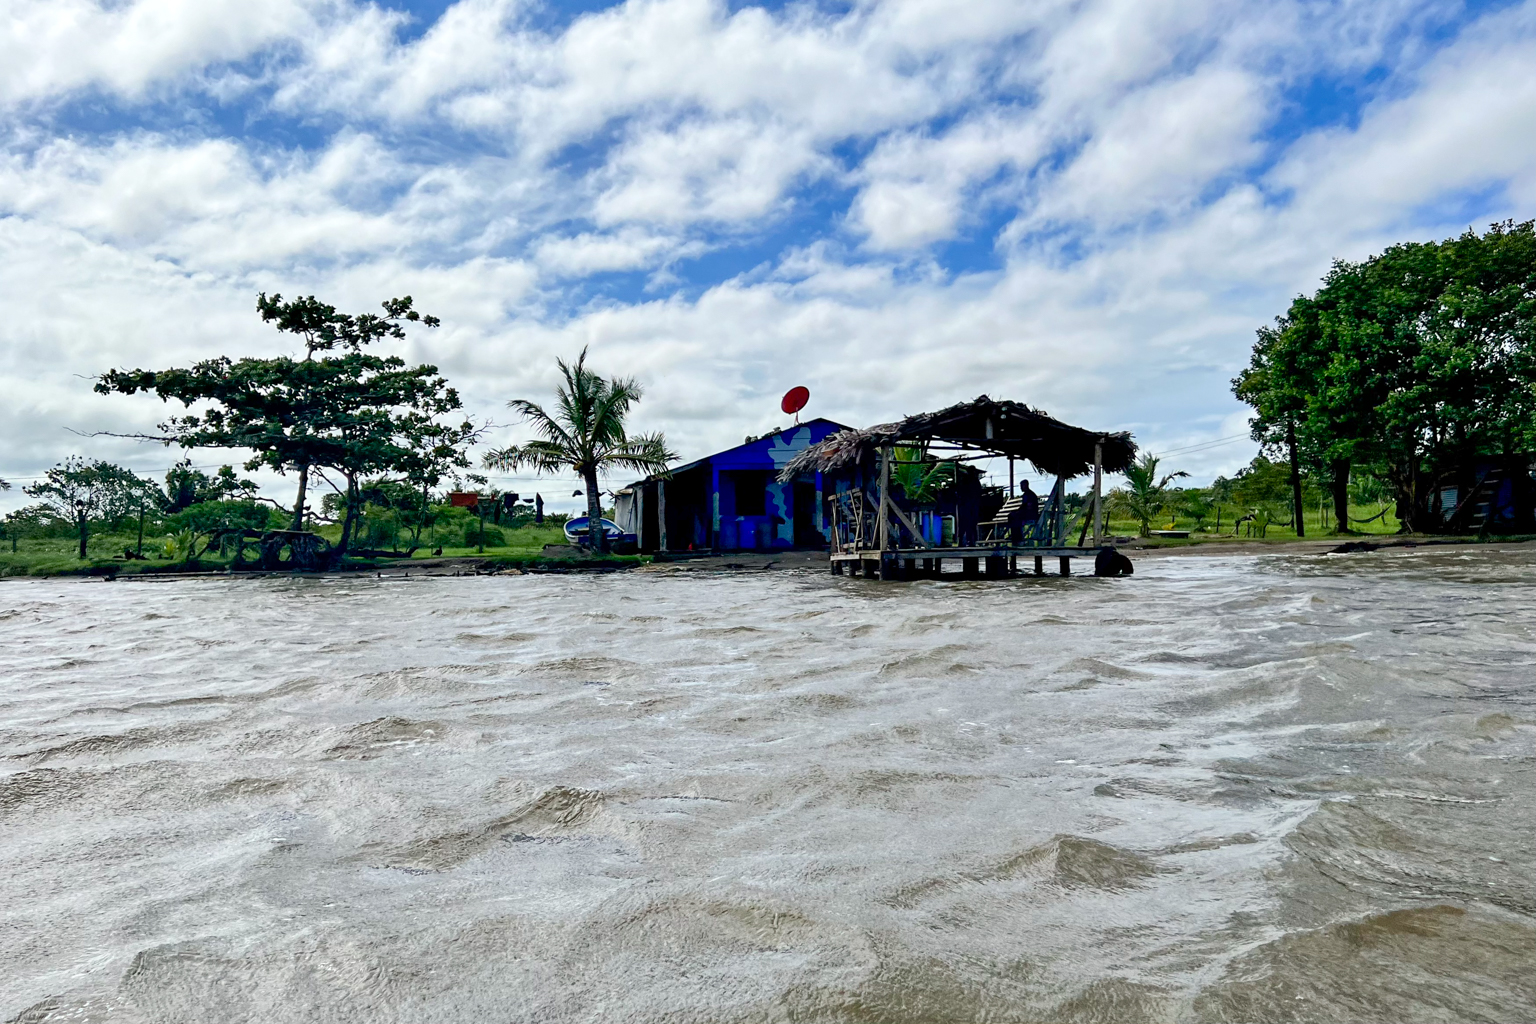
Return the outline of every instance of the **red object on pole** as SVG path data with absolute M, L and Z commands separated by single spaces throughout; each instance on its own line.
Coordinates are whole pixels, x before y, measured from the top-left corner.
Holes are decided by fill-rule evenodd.
M 781 402 L 781 409 L 786 414 L 798 414 L 806 405 L 810 396 L 808 388 L 800 385 L 789 390 L 784 396 Z
M 479 496 L 478 492 L 450 492 L 449 497 L 450 506 L 457 507 L 476 508 L 479 503 Z

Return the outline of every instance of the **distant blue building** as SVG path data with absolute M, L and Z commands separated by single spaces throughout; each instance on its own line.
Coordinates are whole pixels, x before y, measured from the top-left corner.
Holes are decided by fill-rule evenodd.
M 808 472 L 781 484 L 776 478 L 793 457 L 847 426 L 818 417 L 673 469 L 668 476 L 650 476 L 616 492 L 616 522 L 626 533 L 635 535 L 640 551 L 761 551 L 826 547 L 829 535 L 825 517 L 821 474 Z

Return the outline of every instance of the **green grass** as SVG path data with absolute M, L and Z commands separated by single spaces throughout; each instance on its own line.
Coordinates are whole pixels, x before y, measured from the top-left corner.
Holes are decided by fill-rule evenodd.
M 153 572 L 216 571 L 227 569 L 230 560 L 215 553 L 201 557 L 196 564 L 178 564 L 159 556 L 168 538 L 145 536 L 143 547 L 146 561 L 122 559 L 123 548 L 136 548 L 137 534 L 93 534 L 88 545 L 88 559 L 77 559 L 77 541 L 73 538 L 31 538 L 19 540 L 14 555 L 7 540 L 0 548 L 0 576 L 108 575 Z M 443 558 L 470 558 L 505 567 L 627 565 L 650 560 L 640 555 L 549 559 L 542 554 L 545 544 L 565 544 L 564 532 L 557 526 L 530 526 L 502 530 L 507 544 L 486 547 L 482 553 L 475 547 L 446 547 L 442 551 Z M 347 558 L 348 568 L 385 568 L 436 557 L 426 542 L 408 558 Z M 325 527 L 317 531 L 333 542 L 339 538 L 339 527 Z
M 1188 517 L 1163 518 L 1150 524 L 1153 530 L 1190 530 L 1192 541 L 1233 540 L 1233 525 L 1236 519 L 1247 512 L 1247 507 L 1222 506 L 1219 532 L 1215 512 L 1199 523 Z M 1389 511 L 1385 516 L 1366 524 L 1350 522 L 1351 534 L 1363 537 L 1397 535 L 1400 523 Z M 1306 511 L 1303 520 L 1307 540 L 1335 538 L 1331 515 L 1321 515 L 1316 508 Z M 1136 520 L 1113 518 L 1108 521 L 1107 532 L 1117 536 L 1136 536 L 1140 530 Z M 1279 542 L 1298 539 L 1294 527 L 1270 524 L 1262 540 L 1270 542 Z M 1350 506 L 1351 519 L 1367 519 L 1391 505 L 1378 503 L 1365 506 Z M 1236 539 L 1246 539 L 1246 525 Z M 1281 520 L 1289 519 L 1289 515 L 1280 515 Z

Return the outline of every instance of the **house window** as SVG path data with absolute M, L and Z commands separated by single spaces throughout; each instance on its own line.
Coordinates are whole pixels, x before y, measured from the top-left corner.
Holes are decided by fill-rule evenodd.
M 771 473 L 764 471 L 736 471 L 732 474 L 734 489 L 734 514 L 740 516 L 761 516 L 766 514 L 766 490 L 771 478 Z

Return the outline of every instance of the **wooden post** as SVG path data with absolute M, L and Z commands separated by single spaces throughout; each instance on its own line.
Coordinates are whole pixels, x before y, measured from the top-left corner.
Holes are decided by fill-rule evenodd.
M 965 579 L 975 579 L 979 574 L 979 558 L 975 557 L 962 557 L 962 573 Z
M 1101 478 L 1102 456 L 1102 440 L 1096 442 L 1094 451 L 1092 512 L 1093 520 L 1093 545 L 1096 549 L 1102 545 L 1101 509 Z
M 644 553 L 645 535 L 645 517 L 644 486 L 643 481 L 634 488 L 635 510 L 637 530 L 636 529 L 637 550 Z
M 1070 557 L 1062 555 L 1059 559 L 1059 572 L 1062 577 L 1071 576 L 1070 563 Z
M 666 552 L 668 548 L 665 497 L 666 480 L 657 480 L 657 486 L 658 552 Z
M 1065 476 L 1057 476 L 1055 518 L 1053 532 L 1053 543 L 1064 545 L 1066 541 L 1064 515 L 1065 489 Z
M 1034 558 L 1034 574 L 1037 576 L 1044 576 L 1044 567 L 1043 556 L 1037 555 Z
M 881 464 L 880 472 L 877 535 L 878 546 L 883 558 L 888 547 L 889 521 L 887 508 L 888 502 L 891 455 L 891 448 L 881 448 L 880 458 Z
M 1014 458 L 1011 454 L 1008 459 L 1009 473 L 1009 488 L 1008 493 L 1009 497 L 1015 496 L 1015 467 Z

